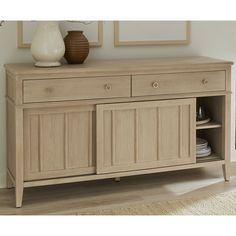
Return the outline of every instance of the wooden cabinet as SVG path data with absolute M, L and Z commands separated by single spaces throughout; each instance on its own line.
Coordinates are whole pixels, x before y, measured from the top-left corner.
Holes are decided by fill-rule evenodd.
M 24 180 L 46 179 L 56 177 L 69 176 L 95 173 L 95 136 L 93 133 L 95 129 L 95 112 L 94 106 L 81 106 L 83 107 L 51 109 L 35 109 L 25 110 L 24 117 L 25 146 L 24 151 L 25 157 Z
M 7 187 L 15 187 L 16 206 L 21 208 L 24 188 L 38 186 L 104 179 L 185 169 L 198 168 L 213 165 L 223 166 L 224 179 L 228 181 L 230 176 L 230 126 L 231 62 L 203 57 L 187 57 L 185 58 L 174 58 L 135 60 L 91 61 L 82 66 L 64 66 L 56 68 L 36 68 L 31 64 L 14 64 L 6 65 L 7 134 Z M 196 135 L 208 140 L 212 148 L 212 155 L 205 159 L 196 158 Z M 207 124 L 196 127 L 196 102 L 202 102 L 211 114 L 212 121 Z
M 195 99 L 179 99 L 170 101 L 140 102 L 102 105 L 98 105 L 96 109 L 97 113 L 97 174 L 133 170 L 148 168 L 154 168 L 173 165 L 192 163 L 196 163 L 195 148 L 195 142 L 196 138 L 195 127 L 195 117 L 196 103 Z

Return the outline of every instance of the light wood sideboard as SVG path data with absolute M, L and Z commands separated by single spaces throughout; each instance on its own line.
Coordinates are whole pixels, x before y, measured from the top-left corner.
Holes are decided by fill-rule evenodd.
M 30 64 L 6 64 L 7 142 L 7 184 L 8 188 L 15 187 L 16 207 L 22 207 L 23 192 L 24 188 L 38 186 L 120 177 L 203 167 L 211 165 L 218 165 L 223 167 L 224 178 L 227 182 L 230 177 L 229 169 L 230 161 L 230 108 L 231 86 L 231 68 L 232 62 L 204 57 L 184 57 L 180 58 L 169 58 L 129 60 L 90 61 L 82 65 L 66 65 L 56 68 L 37 68 Z M 196 136 L 207 139 L 212 149 L 212 154 L 205 158 L 196 158 Z M 211 121 L 206 124 L 196 126 L 196 107 L 198 103 L 204 104 L 211 117 Z

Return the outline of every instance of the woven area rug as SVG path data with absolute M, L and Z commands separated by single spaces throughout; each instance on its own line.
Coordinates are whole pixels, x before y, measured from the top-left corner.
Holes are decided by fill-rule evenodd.
M 91 208 L 86 210 L 84 209 L 78 212 L 77 211 L 77 215 L 236 215 L 236 192 L 228 192 L 215 195 L 211 195 L 200 198 L 183 199 L 179 200 L 167 201 L 143 203 L 139 203 L 126 205 L 122 205 L 114 207 L 105 207 L 103 208 L 99 207 Z

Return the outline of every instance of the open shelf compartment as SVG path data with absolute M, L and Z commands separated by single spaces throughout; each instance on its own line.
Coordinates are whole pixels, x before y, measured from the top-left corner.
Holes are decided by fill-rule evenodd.
M 207 140 L 208 144 L 211 147 L 212 153 L 210 156 L 196 158 L 196 162 L 199 163 L 211 162 L 216 161 L 221 161 L 224 159 L 223 130 L 223 124 L 224 120 L 223 113 L 223 96 L 212 96 L 210 97 L 203 97 L 197 98 L 197 107 L 201 104 L 204 108 L 207 114 L 211 119 L 212 120 L 207 123 L 199 125 L 196 126 L 196 136 L 203 139 Z

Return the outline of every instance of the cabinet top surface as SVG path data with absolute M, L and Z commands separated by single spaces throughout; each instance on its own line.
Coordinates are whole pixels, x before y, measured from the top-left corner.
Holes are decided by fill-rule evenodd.
M 87 60 L 84 64 L 70 65 L 65 64 L 60 67 L 46 68 L 37 68 L 31 63 L 6 64 L 5 66 L 7 71 L 11 73 L 12 75 L 21 77 L 24 76 L 30 76 L 35 77 L 40 76 L 49 77 L 53 75 L 58 77 L 87 76 L 101 75 L 112 74 L 116 75 L 117 74 L 121 75 L 134 74 L 145 72 L 150 72 L 148 73 L 157 72 L 163 70 L 167 71 L 171 69 L 189 69 L 197 67 L 211 66 L 218 67 L 228 65 L 232 65 L 234 62 L 217 59 L 206 57 L 202 57 L 197 56 L 193 57 L 164 58 L 142 59 L 130 59 L 108 60 Z

